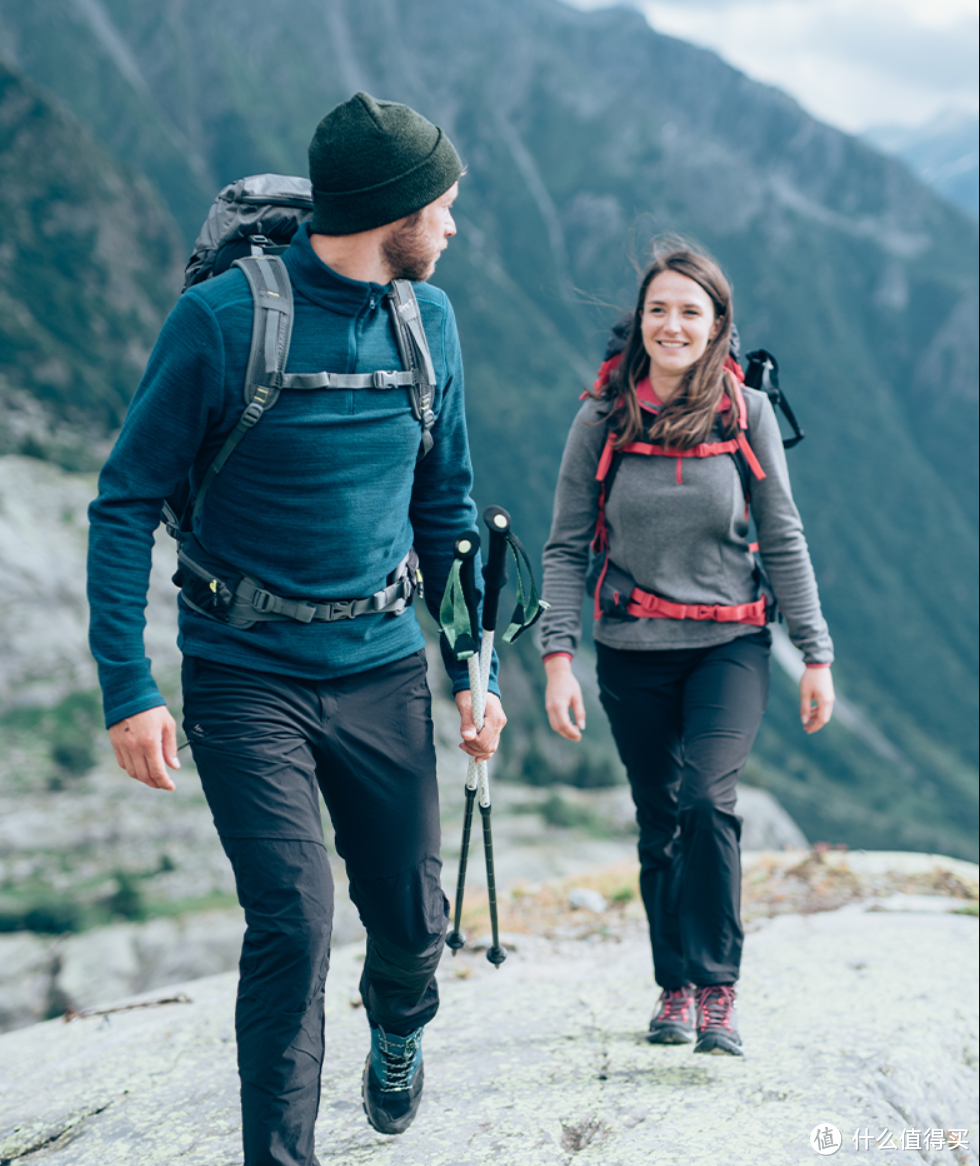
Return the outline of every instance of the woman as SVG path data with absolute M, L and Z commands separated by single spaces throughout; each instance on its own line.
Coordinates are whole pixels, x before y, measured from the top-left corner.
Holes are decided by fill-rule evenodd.
M 624 352 L 606 364 L 571 428 L 561 466 L 551 534 L 544 553 L 544 593 L 551 606 L 541 622 L 547 679 L 546 707 L 552 729 L 575 741 L 586 724 L 580 687 L 571 670 L 587 574 L 595 576 L 595 636 L 601 699 L 631 784 L 639 824 L 640 888 L 649 923 L 656 983 L 663 989 L 648 1030 L 651 1043 L 696 1042 L 694 1052 L 742 1054 L 733 1006 L 743 939 L 740 917 L 740 820 L 736 815 L 736 784 L 758 730 L 768 695 L 770 641 L 768 586 L 747 539 L 751 512 L 768 583 L 807 666 L 800 685 L 802 728 L 814 733 L 830 719 L 834 697 L 830 671 L 833 654 L 797 509 L 793 502 L 776 418 L 765 393 L 743 388 L 729 349 L 732 327 L 731 289 L 715 261 L 683 245 L 658 253 L 644 274 Z

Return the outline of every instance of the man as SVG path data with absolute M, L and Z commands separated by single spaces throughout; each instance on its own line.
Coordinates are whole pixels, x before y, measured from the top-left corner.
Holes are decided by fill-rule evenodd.
M 443 947 L 449 907 L 440 885 L 438 798 L 423 639 L 413 612 L 263 622 L 241 629 L 208 617 L 181 598 L 184 727 L 247 919 L 236 1016 L 246 1166 L 311 1166 L 323 1052 L 323 994 L 329 956 L 333 887 L 321 831 L 318 789 L 325 799 L 368 939 L 361 991 L 372 1032 L 362 1096 L 369 1122 L 382 1133 L 402 1133 L 416 1114 L 422 1089 L 421 1035 L 439 1005 L 434 975 Z M 413 544 L 422 563 L 429 604 L 439 603 L 458 533 L 475 527 L 459 347 L 452 309 L 444 293 L 421 282 L 415 289 L 436 375 L 432 450 L 419 460 L 421 429 L 406 389 L 285 391 L 213 480 L 193 531 L 214 561 L 259 580 L 272 594 L 319 603 L 373 596 L 390 582 Z M 242 271 L 234 269 L 183 294 L 161 332 L 92 506 L 89 575 L 92 649 L 99 665 L 107 723 L 118 762 L 134 778 L 156 789 L 175 789 L 166 769 L 178 769 L 174 723 L 151 677 L 141 638 L 152 540 L 160 505 L 190 473 L 197 486 L 239 418 L 253 319 L 253 301 Z M 361 373 L 402 368 L 383 293 L 392 278 L 426 281 L 455 230 L 451 209 L 463 167 L 446 134 L 412 110 L 358 93 L 319 122 L 309 150 L 315 212 L 284 255 L 296 308 L 286 373 Z M 505 720 L 496 694 L 490 697 L 484 729 L 476 732 L 464 671 L 450 663 L 465 753 L 480 759 L 493 754 Z

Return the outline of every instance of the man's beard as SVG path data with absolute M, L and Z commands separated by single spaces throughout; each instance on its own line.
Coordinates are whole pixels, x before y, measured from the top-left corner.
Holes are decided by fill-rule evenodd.
M 425 237 L 421 227 L 421 211 L 407 217 L 401 226 L 386 237 L 382 244 L 382 256 L 391 273 L 391 278 L 422 282 L 432 276 L 440 251 L 433 252 L 432 244 Z

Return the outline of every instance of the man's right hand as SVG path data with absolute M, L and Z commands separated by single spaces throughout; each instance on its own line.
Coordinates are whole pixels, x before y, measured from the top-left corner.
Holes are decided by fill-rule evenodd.
M 116 723 L 110 727 L 109 734 L 118 764 L 133 778 L 153 788 L 172 791 L 176 788 L 165 768 L 180 769 L 180 763 L 177 752 L 175 721 L 165 706 L 158 706 L 134 715 Z

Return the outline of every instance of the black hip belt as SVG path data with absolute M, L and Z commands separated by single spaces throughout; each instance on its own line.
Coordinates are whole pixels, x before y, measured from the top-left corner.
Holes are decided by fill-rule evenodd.
M 185 537 L 178 551 L 178 569 L 172 580 L 181 588 L 181 599 L 196 612 L 231 627 L 245 630 L 257 623 L 288 620 L 304 624 L 350 620 L 362 615 L 381 614 L 400 615 L 408 608 L 416 593 L 422 595 L 422 577 L 416 552 L 413 547 L 389 576 L 386 586 L 369 597 L 320 601 L 283 597 L 269 590 L 258 580 L 212 558 L 195 539 Z

